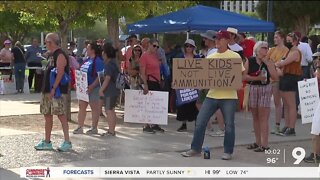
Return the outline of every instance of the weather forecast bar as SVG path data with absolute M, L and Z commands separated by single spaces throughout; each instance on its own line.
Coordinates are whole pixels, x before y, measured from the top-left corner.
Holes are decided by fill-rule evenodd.
M 21 178 L 60 178 L 130 178 L 201 178 L 320 178 L 320 167 L 28 167 L 26 168 L 20 168 L 20 174 Z

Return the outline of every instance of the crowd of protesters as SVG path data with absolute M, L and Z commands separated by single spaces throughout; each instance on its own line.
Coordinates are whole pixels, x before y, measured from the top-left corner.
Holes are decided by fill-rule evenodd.
M 59 35 L 50 32 L 46 37 L 46 46 L 48 53 L 44 55 L 49 61 L 44 72 L 43 82 L 38 85 L 42 93 L 40 109 L 45 119 L 45 138 L 34 147 L 38 150 L 45 150 L 52 149 L 51 134 L 53 115 L 57 115 L 61 122 L 64 135 L 64 140 L 58 149 L 62 151 L 67 151 L 71 149 L 72 145 L 69 139 L 69 129 L 65 114 L 65 102 L 68 86 L 62 84 L 64 76 L 71 75 L 71 87 L 74 87 L 75 69 L 87 74 L 89 102 L 79 100 L 78 126 L 72 133 L 77 134 L 84 134 L 84 122 L 86 118 L 86 109 L 89 104 L 92 111 L 92 125 L 85 134 L 98 134 L 98 128 L 99 116 L 104 105 L 109 129 L 100 136 L 116 136 L 116 119 L 115 108 L 119 98 L 121 89 L 116 87 L 116 83 L 119 73 L 124 73 L 127 77 L 126 89 L 142 90 L 144 95 L 151 91 L 169 91 L 169 111 L 177 110 L 177 120 L 182 122 L 181 126 L 176 128 L 178 132 L 187 132 L 187 122 L 195 121 L 195 128 L 190 150 L 180 154 L 185 157 L 200 156 L 205 135 L 224 137 L 224 149 L 223 160 L 231 160 L 234 151 L 235 139 L 235 112 L 246 107 L 252 114 L 255 141 L 246 148 L 259 153 L 269 149 L 269 133 L 281 136 L 295 136 L 299 102 L 297 81 L 317 76 L 320 83 L 320 45 L 315 49 L 303 40 L 300 32 L 293 32 L 286 35 L 280 31 L 276 31 L 274 35 L 274 47 L 270 47 L 266 41 L 256 41 L 234 28 L 230 27 L 224 30 L 216 31 L 210 30 L 200 34 L 202 41 L 198 47 L 193 39 L 187 39 L 182 47 L 178 45 L 163 49 L 157 40 L 145 37 L 140 41 L 134 33 L 126 39 L 127 44 L 121 49 L 113 43 L 101 41 L 85 41 L 85 46 L 79 58 L 73 53 L 77 45 L 71 41 L 68 52 L 61 51 Z M 198 90 L 198 99 L 175 107 L 175 102 L 177 90 L 171 89 L 172 63 L 172 58 L 242 58 L 242 74 L 243 86 L 240 90 L 217 89 Z M 14 66 L 17 89 L 17 93 L 23 93 L 24 74 L 26 65 L 30 67 L 42 67 L 42 58 L 37 53 L 44 53 L 39 46 L 37 39 L 33 39 L 32 44 L 25 53 L 20 42 L 16 42 L 10 51 L 11 43 L 10 39 L 3 42 L 4 46 L 0 53 L 0 66 Z M 141 130 L 146 133 L 166 132 L 158 124 L 145 124 Z M 310 156 L 305 158 L 306 162 L 320 161 L 320 149 L 317 144 Z M 275 108 L 275 125 L 269 131 L 269 122 L 272 95 Z M 30 88 L 36 72 L 30 69 L 28 81 Z M 52 81 L 51 76 L 52 69 L 56 69 L 56 76 Z M 104 74 L 103 82 L 99 82 L 99 72 Z M 212 124 L 217 123 L 219 127 L 213 131 Z M 319 141 L 319 135 L 315 134 L 314 139 Z M 283 125 L 280 124 L 283 117 L 284 119 Z M 123 67 L 119 68 L 122 61 Z

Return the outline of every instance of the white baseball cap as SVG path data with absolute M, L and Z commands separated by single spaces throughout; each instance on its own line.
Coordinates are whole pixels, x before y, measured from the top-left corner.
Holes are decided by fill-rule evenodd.
M 228 26 L 227 31 L 234 34 L 238 34 L 238 30 L 235 28 L 229 27 Z
M 196 46 L 194 40 L 190 39 L 187 39 L 184 44 L 189 44 L 195 47 L 196 49 Z

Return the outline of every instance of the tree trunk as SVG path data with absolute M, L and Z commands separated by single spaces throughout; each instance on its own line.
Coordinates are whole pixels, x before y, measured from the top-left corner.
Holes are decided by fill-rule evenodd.
M 61 39 L 61 47 L 66 53 L 67 51 L 67 39 L 68 29 L 68 25 L 65 21 L 61 21 L 59 24 L 59 28 Z M 66 112 L 66 116 L 68 121 L 71 121 L 71 98 L 70 83 L 68 87 L 68 89 L 67 100 L 65 108 Z
M 306 16 L 301 16 L 296 19 L 294 24 L 294 28 L 296 32 L 297 31 L 301 32 L 301 35 L 304 36 L 308 35 L 309 31 L 310 21 L 310 16 L 308 15 L 304 15 Z
M 119 35 L 119 22 L 118 17 L 111 14 L 108 14 L 107 17 L 107 26 L 108 34 L 113 43 L 117 43 Z

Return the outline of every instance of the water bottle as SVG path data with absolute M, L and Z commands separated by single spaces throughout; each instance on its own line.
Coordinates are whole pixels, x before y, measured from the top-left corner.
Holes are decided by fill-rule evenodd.
M 261 75 L 266 78 L 264 79 L 266 80 L 261 81 L 262 84 L 266 84 L 267 82 L 267 70 L 263 67 L 261 71 Z
M 209 147 L 205 147 L 203 150 L 204 154 L 204 159 L 210 159 L 210 151 Z

